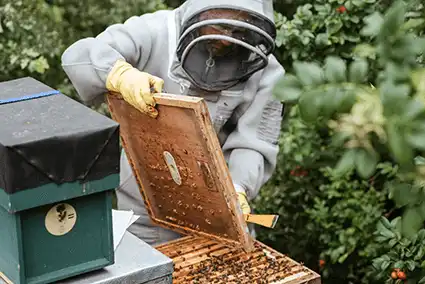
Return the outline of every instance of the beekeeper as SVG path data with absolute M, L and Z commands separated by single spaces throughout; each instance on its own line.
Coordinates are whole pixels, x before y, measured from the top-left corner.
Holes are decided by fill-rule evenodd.
M 235 186 L 243 213 L 251 212 L 249 203 L 258 193 L 260 188 L 270 177 L 275 168 L 278 149 L 277 143 L 282 116 L 282 104 L 272 97 L 272 89 L 277 80 L 284 74 L 284 70 L 273 55 L 275 34 L 272 0 L 189 0 L 174 10 L 163 10 L 130 18 L 122 24 L 114 24 L 97 36 L 79 40 L 69 47 L 62 56 L 62 66 L 83 102 L 92 105 L 102 101 L 107 90 L 119 92 L 128 103 L 154 118 L 158 115 L 151 91 L 203 97 L 206 102 Z M 180 237 L 175 233 L 157 226 L 151 222 L 125 154 L 123 152 L 121 161 L 120 186 L 117 191 L 119 209 L 132 210 L 141 217 L 128 230 L 152 246 Z

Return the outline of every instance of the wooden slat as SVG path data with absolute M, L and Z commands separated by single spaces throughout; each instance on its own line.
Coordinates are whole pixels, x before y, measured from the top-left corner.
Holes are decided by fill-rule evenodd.
M 107 100 L 112 118 L 120 124 L 120 132 L 123 146 L 138 183 L 141 193 L 149 214 L 154 222 L 161 226 L 178 232 L 184 235 L 196 235 L 222 242 L 232 247 L 241 247 L 248 251 L 253 250 L 253 241 L 248 232 L 246 223 L 242 213 L 238 208 L 237 196 L 217 137 L 212 125 L 206 104 L 203 99 L 194 97 L 165 94 L 155 94 L 159 116 L 155 119 L 140 112 L 124 101 L 120 95 L 115 93 L 107 94 Z M 164 156 L 165 151 L 170 153 L 174 160 L 179 174 L 174 178 Z
M 186 237 L 183 239 L 178 240 L 156 247 L 156 249 L 168 256 L 173 260 L 175 266 L 175 270 L 173 274 L 173 283 L 215 283 L 219 284 L 236 283 L 259 283 L 292 284 L 321 284 L 320 276 L 299 263 L 259 242 L 255 241 L 253 251 L 249 252 L 236 248 L 229 248 L 222 244 L 218 243 L 209 246 L 205 246 L 205 240 L 201 237 Z M 183 243 L 184 251 L 182 251 L 179 241 Z M 177 249 L 180 253 L 176 253 Z

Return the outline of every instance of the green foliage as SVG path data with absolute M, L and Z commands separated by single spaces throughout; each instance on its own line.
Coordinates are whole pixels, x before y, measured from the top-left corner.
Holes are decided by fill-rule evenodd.
M 317 246 L 317 228 L 314 223 L 310 221 L 310 217 L 307 211 L 314 205 L 315 197 L 319 195 L 319 188 L 323 179 L 319 170 L 322 165 L 326 165 L 333 155 L 332 151 L 320 150 L 325 143 L 326 138 L 321 136 L 315 126 L 304 124 L 299 118 L 297 108 L 292 108 L 288 114 L 288 121 L 283 126 L 283 130 L 279 142 L 280 150 L 278 158 L 278 166 L 274 176 L 268 184 L 262 190 L 255 203 L 255 211 L 280 214 L 279 221 L 274 230 L 258 228 L 258 238 L 282 252 L 289 253 L 294 258 L 305 263 L 313 269 L 317 268 L 319 250 Z
M 385 190 L 375 190 L 373 179 L 367 180 L 354 180 L 348 175 L 342 178 L 334 177 L 331 169 L 327 167 L 320 170 L 324 177 L 328 179 L 327 183 L 319 186 L 320 196 L 316 198 L 313 208 L 307 210 L 319 233 L 318 238 L 322 248 L 320 259 L 331 265 L 325 265 L 322 270 L 322 276 L 331 278 L 336 283 L 356 283 L 361 279 L 366 283 L 364 278 L 367 273 L 370 259 L 379 255 L 380 245 L 374 241 L 373 232 L 379 219 L 385 212 L 385 207 L 387 199 Z M 374 178 L 391 178 L 389 174 L 378 173 Z M 380 168 L 385 168 L 385 165 L 380 165 Z M 341 265 L 349 263 L 345 267 Z
M 314 1 L 306 1 L 297 7 L 296 13 L 291 18 L 276 12 L 276 22 L 278 29 L 277 45 L 279 48 L 278 56 L 288 69 L 294 61 L 303 60 L 316 60 L 324 57 L 328 55 L 338 54 L 348 58 L 352 57 L 351 49 L 356 43 L 364 41 L 364 37 L 360 33 L 360 24 L 363 17 L 377 10 L 381 10 L 385 5 L 380 1 L 371 0 L 363 1 L 351 0 L 353 1 L 340 1 L 318 0 Z
M 279 144 L 281 148 L 279 154 L 278 167 L 273 178 L 263 189 L 255 204 L 255 212 L 279 213 L 280 219 L 275 229 L 257 228 L 258 238 L 268 244 L 304 263 L 309 267 L 321 272 L 325 283 L 369 283 L 372 259 L 380 255 L 381 246 L 374 238 L 373 234 L 377 223 L 382 215 L 391 215 L 388 207 L 389 199 L 385 182 L 394 179 L 398 169 L 389 163 L 379 164 L 374 175 L 366 181 L 359 178 L 352 172 L 342 177 L 335 176 L 331 167 L 342 154 L 344 150 L 334 144 L 327 130 L 315 124 L 305 124 L 300 118 L 297 106 L 291 109 L 285 122 Z M 319 260 L 323 261 L 326 265 L 319 266 Z
M 46 74 L 53 66 L 57 65 L 56 60 L 61 55 L 63 43 L 62 36 L 62 30 L 54 27 L 60 24 L 60 13 L 55 9 L 51 9 L 43 0 L 25 1 L 8 1 L 0 0 L 0 55 L 0 64 L 2 68 L 0 72 L 0 81 L 26 76 L 31 76 L 44 79 L 51 78 L 56 85 L 59 82 Z
M 410 279 L 423 276 L 425 269 L 410 255 L 406 257 L 406 251 L 416 251 L 418 236 L 423 228 L 425 219 L 424 159 L 425 135 L 424 81 L 423 54 L 425 50 L 425 39 L 422 35 L 425 16 L 423 3 L 395 1 L 386 9 L 385 2 L 365 1 L 350 1 L 353 5 L 362 3 L 362 10 L 352 8 L 346 10 L 365 14 L 364 25 L 357 24 L 355 28 L 346 26 L 346 19 L 341 16 L 337 19 L 344 22 L 338 32 L 345 35 L 355 31 L 357 40 L 348 45 L 344 43 L 316 51 L 317 41 L 313 44 L 306 43 L 293 58 L 293 65 L 290 72 L 276 85 L 275 96 L 299 109 L 299 120 L 304 122 L 309 129 L 319 129 L 331 137 L 325 144 L 314 150 L 320 152 L 331 149 L 335 152 L 334 159 L 328 163 L 328 167 L 321 170 L 319 193 L 314 192 L 314 202 L 303 225 L 316 227 L 307 231 L 320 232 L 316 242 L 321 246 L 320 256 L 329 266 L 323 267 L 322 274 L 328 283 L 381 283 L 390 277 L 392 263 L 406 263 Z M 399 238 L 395 240 L 372 237 L 374 228 L 381 216 L 386 216 L 398 224 Z M 375 266 L 372 270 L 373 258 L 381 259 L 391 257 L 389 264 Z M 299 10 L 309 17 L 303 18 L 303 23 L 318 15 L 308 13 L 305 6 Z M 332 15 L 323 15 L 321 26 Z M 315 1 L 330 4 L 336 1 Z M 292 135 L 284 130 L 281 136 Z M 267 184 L 264 195 L 269 194 Z M 289 255 L 293 248 L 287 247 Z M 282 176 L 272 178 L 283 180 Z M 291 165 L 279 165 L 285 168 Z M 259 210 L 262 204 L 259 198 Z M 281 184 L 282 190 L 287 188 Z M 361 220 L 361 224 L 353 222 Z M 290 46 L 294 41 L 288 41 Z
M 398 283 L 388 276 L 395 270 L 400 270 L 406 273 L 410 283 L 419 283 L 420 280 L 425 281 L 425 229 L 422 229 L 413 235 L 412 238 L 407 238 L 403 237 L 401 219 L 398 217 L 393 219 L 391 222 L 387 219 L 383 217 L 378 224 L 375 234 L 377 240 L 386 253 L 377 258 L 373 262 L 374 274 L 375 279 L 386 280 L 386 283 Z
M 124 21 L 131 16 L 166 8 L 161 0 L 139 0 L 123 1 L 109 0 L 105 1 L 95 0 L 80 1 L 76 0 L 68 0 L 46 1 L 42 0 L 26 1 L 12 1 L 0 0 L 0 54 L 1 52 L 0 63 L 2 67 L 0 71 L 0 82 L 26 76 L 31 76 L 51 86 L 76 99 L 76 93 L 62 69 L 60 57 L 65 49 L 71 44 L 81 38 L 89 36 L 95 36 L 111 24 Z
M 288 87 L 292 91 L 295 82 L 300 85 L 300 89 L 298 103 L 302 119 L 307 122 L 324 121 L 339 134 L 344 135 L 341 141 L 347 149 L 335 170 L 342 174 L 354 166 L 361 177 L 366 178 L 373 174 L 376 165 L 380 159 L 372 144 L 377 143 L 387 147 L 395 162 L 399 164 L 404 171 L 403 176 L 411 181 L 421 179 L 421 174 L 416 174 L 417 168 L 414 164 L 414 153 L 422 150 L 424 143 L 425 107 L 420 101 L 417 89 L 421 90 L 424 71 L 417 63 L 417 57 L 425 51 L 425 38 L 418 37 L 411 33 L 406 33 L 403 28 L 405 11 L 405 6 L 402 2 L 398 2 L 383 16 L 376 12 L 365 20 L 366 25 L 362 32 L 366 31 L 371 36 L 376 38 L 374 45 L 381 69 L 378 74 L 377 88 L 348 81 L 346 74 L 348 69 L 346 63 L 341 59 L 332 56 L 328 56 L 323 67 L 313 63 L 295 62 L 294 67 L 296 76 Z M 412 230 L 418 230 L 425 219 L 425 211 L 422 213 L 422 204 L 415 204 L 408 209 L 405 215 L 419 217 L 417 222 L 406 220 Z M 366 71 L 352 67 L 355 61 L 350 66 L 350 70 L 354 70 L 351 77 L 361 77 Z M 277 93 L 278 97 L 285 101 L 285 83 Z M 412 75 L 414 70 L 417 78 L 415 86 Z M 408 175 L 413 172 L 414 176 Z
M 120 23 L 132 16 L 153 12 L 160 9 L 166 9 L 167 7 L 159 0 L 152 1 L 144 0 L 127 0 L 124 2 L 116 0 L 105 0 L 107 1 L 91 0 L 82 1 L 76 0 L 54 0 L 52 7 L 60 10 L 62 14 L 62 25 L 67 26 L 72 28 L 68 30 L 67 45 L 71 44 L 76 40 L 85 37 L 95 36 L 104 30 L 108 26 L 114 23 Z

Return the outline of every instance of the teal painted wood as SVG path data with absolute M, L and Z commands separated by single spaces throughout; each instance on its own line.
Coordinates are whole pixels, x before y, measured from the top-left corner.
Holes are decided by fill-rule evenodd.
M 81 196 L 89 195 L 94 193 L 116 188 L 119 184 L 119 174 L 112 174 L 100 180 L 92 181 L 85 183 L 76 182 L 70 183 L 66 183 L 59 185 L 53 183 L 31 189 L 20 191 L 10 195 L 0 188 L 0 205 L 10 212 L 16 212 L 37 207 L 43 205 L 70 199 Z
M 21 249 L 22 245 L 20 241 L 21 237 L 20 220 L 19 215 L 10 214 L 3 208 L 0 207 L 0 223 L 2 227 L 0 231 L 0 264 L 1 272 L 7 276 L 9 280 L 16 284 L 21 284 L 20 279 L 24 279 L 24 271 L 19 268 L 22 264 L 22 258 L 23 254 Z
M 112 230 L 112 191 L 105 191 L 64 201 L 75 209 L 77 218 L 74 227 L 70 232 L 62 236 L 54 236 L 47 231 L 45 225 L 46 214 L 52 208 L 53 204 L 26 210 L 16 214 L 11 214 L 1 208 L 0 220 L 2 225 L 6 225 L 8 229 L 0 231 L 0 246 L 2 250 L 0 257 L 0 266 L 3 273 L 16 284 L 39 284 L 50 283 L 104 267 L 114 263 L 114 256 Z
M 98 181 L 90 182 L 84 185 L 79 183 L 70 183 L 59 186 L 52 184 L 30 190 L 22 191 L 9 195 L 0 190 L 0 222 L 1 228 L 0 233 L 0 271 L 15 284 L 40 284 L 51 283 L 77 275 L 102 268 L 114 263 L 114 258 L 112 224 L 112 193 L 119 183 L 119 175 L 115 174 Z M 76 211 L 76 222 L 71 231 L 62 236 L 55 236 L 48 232 L 45 224 L 46 216 L 50 209 L 61 202 L 71 205 Z

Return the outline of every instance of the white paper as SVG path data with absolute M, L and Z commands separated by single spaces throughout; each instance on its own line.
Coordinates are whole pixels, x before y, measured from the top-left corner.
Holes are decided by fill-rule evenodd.
M 137 222 L 137 219 L 141 216 L 135 215 L 133 215 L 130 221 L 129 226 L 131 226 L 136 220 Z
M 112 212 L 113 232 L 114 246 L 114 250 L 116 250 L 124 235 L 129 226 L 135 222 L 135 221 L 140 217 L 136 215 L 135 216 L 133 211 L 129 211 L 115 210 L 113 208 Z

